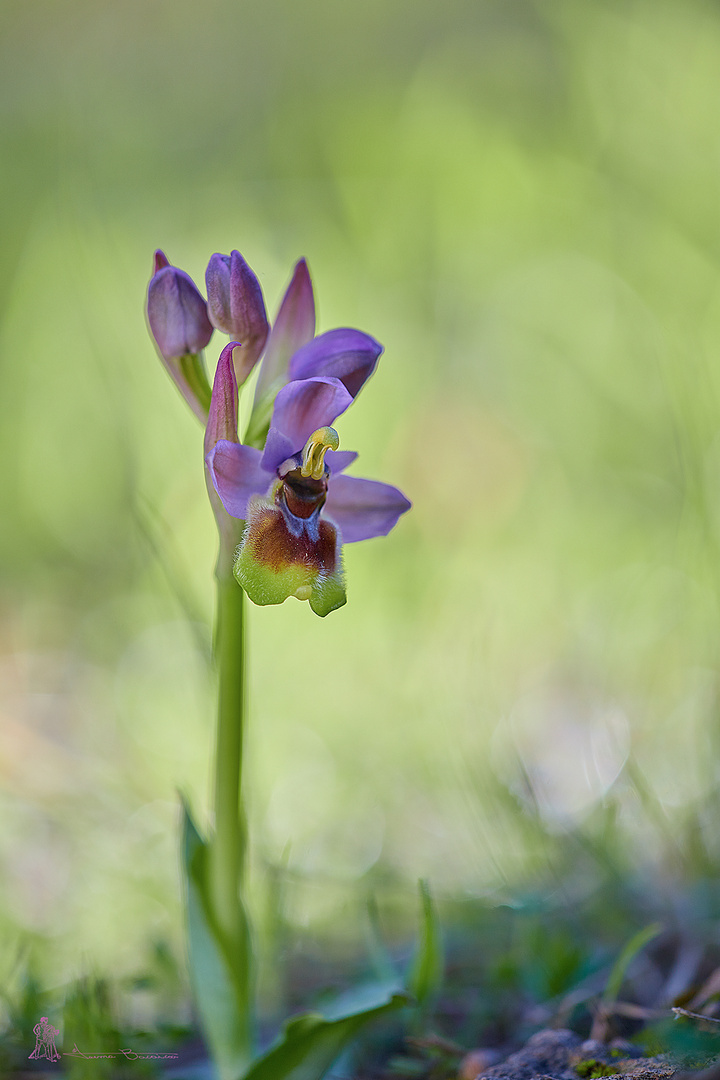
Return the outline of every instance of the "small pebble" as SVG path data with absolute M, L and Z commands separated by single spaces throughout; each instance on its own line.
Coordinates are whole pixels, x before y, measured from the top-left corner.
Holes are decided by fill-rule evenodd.
M 462 1060 L 458 1071 L 458 1080 L 474 1080 L 486 1070 L 497 1064 L 501 1060 L 502 1056 L 497 1050 L 480 1048 L 469 1051 Z

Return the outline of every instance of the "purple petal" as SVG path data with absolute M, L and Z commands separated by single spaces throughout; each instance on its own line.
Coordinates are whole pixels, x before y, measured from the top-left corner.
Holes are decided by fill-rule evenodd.
M 292 441 L 278 429 L 271 426 L 267 435 L 262 456 L 263 467 L 274 472 L 283 461 L 297 453 L 297 449 Z
M 233 350 L 238 347 L 238 343 L 232 342 L 224 348 L 219 359 L 214 379 L 208 419 L 205 436 L 205 451 L 206 455 L 221 440 L 238 443 L 238 389 L 233 360 Z
M 354 451 L 336 451 L 328 450 L 325 457 L 325 461 L 329 468 L 331 473 L 335 475 L 341 473 L 351 465 L 358 458 L 358 453 Z
M 148 323 L 161 353 L 166 359 L 180 357 L 189 353 L 197 354 L 207 345 L 213 332 L 213 328 L 208 318 L 206 304 L 191 278 L 181 270 L 168 265 L 157 271 L 149 283 L 147 305 Z
M 293 354 L 313 338 L 315 331 L 315 307 L 312 283 L 306 261 L 302 258 L 295 266 L 294 273 L 283 299 L 269 335 L 256 390 L 255 401 L 259 402 L 274 382 L 279 379 L 286 380 L 288 363 Z
M 279 392 L 275 400 L 272 422 L 263 457 L 263 465 L 268 471 L 273 470 L 287 457 L 302 450 L 309 436 L 317 429 L 331 424 L 346 410 L 353 400 L 347 389 L 338 379 L 318 377 L 286 384 Z
M 338 476 L 332 475 L 329 483 L 327 500 L 322 512 L 339 526 L 343 542 L 349 543 L 387 534 L 394 526 L 401 515 L 411 508 L 411 504 L 397 488 L 383 483 L 342 475 Z
M 266 494 L 272 483 L 274 477 L 260 466 L 261 453 L 254 448 L 227 440 L 220 440 L 208 454 L 206 460 L 212 483 L 220 498 L 225 509 L 230 516 L 245 519 L 248 500 L 253 494 Z
M 296 352 L 290 361 L 289 372 L 290 378 L 294 380 L 306 379 L 315 376 L 326 376 L 340 379 L 354 398 L 374 370 L 383 348 L 373 337 L 353 329 L 335 329 L 319 335 Z

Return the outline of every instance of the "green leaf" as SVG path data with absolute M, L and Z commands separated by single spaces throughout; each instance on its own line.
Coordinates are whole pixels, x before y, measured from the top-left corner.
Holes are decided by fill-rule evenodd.
M 331 1009 L 331 1015 L 307 1014 L 292 1019 L 287 1022 L 280 1040 L 252 1065 L 240 1080 L 320 1080 L 336 1059 L 365 1025 L 407 1004 L 407 995 L 395 992 L 388 996 L 385 990 L 379 1004 L 377 991 L 373 1003 L 366 1002 L 364 1008 L 359 1011 L 345 1011 L 341 1008 Z
M 633 936 L 624 947 L 613 967 L 601 999 L 603 1005 L 613 1004 L 617 998 L 629 967 L 636 955 L 655 937 L 662 931 L 662 925 L 656 922 L 648 925 Z
M 221 1080 L 235 1080 L 247 1067 L 252 1057 L 252 1007 L 250 993 L 251 955 L 247 922 L 238 899 L 238 940 L 232 943 L 223 938 L 212 915 L 208 877 L 210 845 L 202 839 L 193 822 L 187 805 L 183 799 L 183 856 L 187 890 L 186 897 L 190 973 L 193 990 L 204 1033 Z
M 444 953 L 439 922 L 430 891 L 428 883 L 422 880 L 418 883 L 421 905 L 421 919 L 419 947 L 415 959 L 408 975 L 407 988 L 423 1010 L 429 1008 L 439 992 L 442 983 L 444 967 Z

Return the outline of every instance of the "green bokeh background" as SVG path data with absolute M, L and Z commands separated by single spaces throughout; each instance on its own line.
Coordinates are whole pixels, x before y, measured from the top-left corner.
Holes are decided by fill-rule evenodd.
M 356 473 L 399 484 L 415 504 L 389 538 L 346 548 L 349 605 L 322 621 L 297 602 L 250 612 L 250 791 L 256 866 L 283 867 L 285 916 L 297 927 L 353 926 L 368 887 L 410 893 L 421 875 L 441 894 L 507 898 L 540 876 L 547 848 L 527 821 L 540 821 L 548 844 L 577 830 L 633 862 L 657 859 L 675 873 L 666 840 L 693 834 L 696 873 L 717 859 L 718 706 L 720 467 L 720 7 L 701 0 L 366 0 L 52 2 L 5 0 L 0 11 L 0 365 L 0 883 L 0 963 L 14 965 L 18 942 L 30 939 L 42 978 L 55 985 L 91 966 L 120 975 L 136 970 L 158 939 L 182 955 L 177 840 L 179 787 L 207 820 L 213 719 L 209 650 L 215 535 L 202 477 L 201 431 L 158 363 L 143 320 L 144 294 L 156 245 L 200 282 L 210 253 L 239 248 L 259 275 L 272 317 L 296 259 L 307 256 L 317 291 L 320 330 L 352 325 L 374 334 L 386 348 L 378 372 L 339 427 L 343 447 L 361 452 Z

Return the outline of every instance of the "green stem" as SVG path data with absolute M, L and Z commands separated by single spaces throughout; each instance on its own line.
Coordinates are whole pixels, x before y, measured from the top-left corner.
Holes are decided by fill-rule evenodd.
M 239 915 L 240 899 L 245 873 L 247 834 L 241 791 L 245 700 L 244 613 L 244 593 L 230 573 L 219 567 L 217 591 L 216 637 L 215 646 L 219 685 L 218 698 L 218 719 L 215 766 L 215 836 L 213 842 L 213 889 L 215 914 L 222 932 L 231 943 L 236 943 L 241 929 Z
M 180 375 L 180 387 L 189 404 L 203 424 L 206 423 L 211 397 L 211 391 L 205 367 L 204 354 L 201 352 L 196 354 L 188 353 L 178 358 L 175 362 Z
M 245 699 L 244 592 L 232 575 L 232 530 L 228 530 L 228 536 L 221 534 L 221 549 L 217 572 L 217 604 L 215 648 L 218 677 L 218 718 L 215 769 L 215 832 L 210 849 L 211 892 L 215 918 L 229 963 L 229 970 L 235 988 L 236 1012 L 229 1036 L 233 1050 L 228 1062 L 218 1061 L 221 1079 L 236 1073 L 238 1059 L 247 1065 L 251 1059 L 254 1036 L 253 1002 L 254 970 L 252 942 L 245 900 L 247 829 L 242 790 L 242 773 Z
M 222 513 L 217 513 L 220 530 L 220 552 L 216 570 L 217 600 L 214 653 L 218 681 L 218 719 L 215 751 L 214 828 L 206 843 L 196 834 L 191 822 L 186 821 L 186 863 L 188 870 L 190 960 L 202 1024 L 220 1080 L 235 1080 L 244 1074 L 254 1056 L 254 1003 L 255 969 L 251 935 L 245 900 L 245 876 L 247 849 L 247 832 L 242 790 L 242 768 L 245 702 L 244 593 L 232 574 L 233 557 L 242 525 Z

